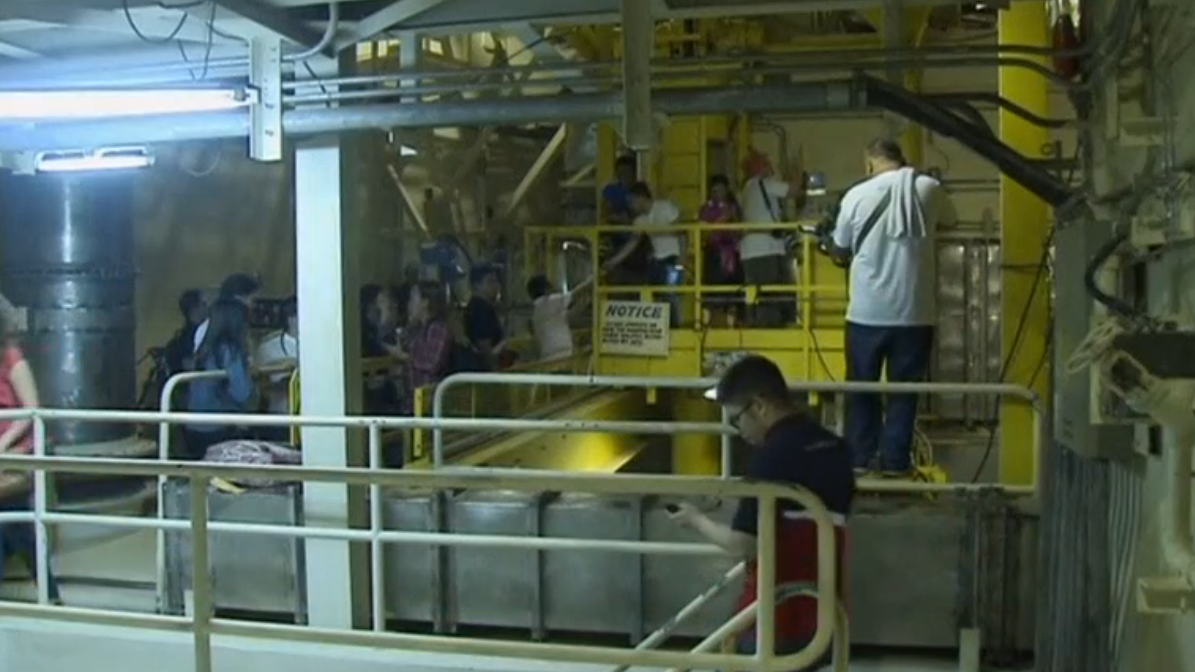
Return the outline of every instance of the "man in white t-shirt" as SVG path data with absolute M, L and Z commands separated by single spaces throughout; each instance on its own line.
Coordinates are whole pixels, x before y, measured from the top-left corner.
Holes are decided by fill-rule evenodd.
M 753 153 L 746 163 L 748 178 L 739 195 L 745 224 L 758 225 L 758 230 L 752 230 L 744 236 L 740 244 L 740 254 L 746 283 L 752 286 L 790 284 L 792 280 L 791 260 L 784 238 L 768 225 L 784 222 L 784 200 L 800 195 L 801 184 L 793 184 L 777 178 L 770 162 L 764 154 Z M 769 293 L 761 296 L 749 312 L 749 319 L 753 326 L 776 328 L 796 318 L 795 303 L 782 294 Z
M 870 178 L 849 190 L 842 200 L 833 236 L 836 255 L 851 258 L 846 334 L 847 379 L 855 381 L 878 381 L 886 368 L 886 379 L 891 382 L 917 382 L 927 378 L 936 321 L 937 269 L 936 230 L 957 220 L 953 205 L 940 182 L 907 166 L 899 143 L 883 138 L 868 145 L 866 156 Z M 848 394 L 846 409 L 846 436 L 854 452 L 856 468 L 864 472 L 878 467 L 885 475 L 898 476 L 912 471 L 911 452 L 917 408 L 917 395 L 888 395 L 886 416 L 878 394 Z
M 550 281 L 544 275 L 535 275 L 527 281 L 527 291 L 533 302 L 532 325 L 541 360 L 556 360 L 571 357 L 574 351 L 574 346 L 569 319 L 571 310 L 578 305 L 579 300 L 592 284 L 592 277 L 566 291 L 554 293 Z
M 646 234 L 651 244 L 652 256 L 649 272 L 649 284 L 675 286 L 683 282 L 683 246 L 681 235 L 654 231 L 647 232 L 640 230 L 633 235 L 614 256 L 603 265 L 603 270 L 608 271 L 618 267 L 635 250 Z M 666 227 L 675 224 L 680 218 L 680 212 L 675 204 L 667 200 L 654 198 L 647 184 L 638 181 L 629 189 L 630 205 L 634 216 L 633 225 L 634 229 Z M 679 297 L 675 294 L 664 297 L 672 305 L 671 316 L 673 326 L 678 325 L 680 314 Z

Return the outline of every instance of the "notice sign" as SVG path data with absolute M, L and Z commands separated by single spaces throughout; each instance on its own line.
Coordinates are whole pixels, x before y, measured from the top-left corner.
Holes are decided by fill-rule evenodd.
M 665 357 L 669 355 L 670 339 L 670 304 L 664 303 L 621 301 L 611 301 L 606 304 L 603 314 L 601 337 L 601 353 L 606 354 Z

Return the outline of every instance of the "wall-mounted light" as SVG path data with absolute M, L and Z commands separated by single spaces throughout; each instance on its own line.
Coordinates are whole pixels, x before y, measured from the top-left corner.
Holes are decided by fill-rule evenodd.
M 119 148 L 109 148 L 92 151 L 50 152 L 43 152 L 36 155 L 34 163 L 34 171 L 43 173 L 48 172 L 56 173 L 132 169 L 148 167 L 154 163 L 154 157 L 143 147 L 123 147 Z
M 155 89 L 97 90 L 0 91 L 0 120 L 56 120 L 203 112 L 227 110 L 249 105 L 255 102 L 257 93 L 255 89 L 238 88 L 234 89 Z

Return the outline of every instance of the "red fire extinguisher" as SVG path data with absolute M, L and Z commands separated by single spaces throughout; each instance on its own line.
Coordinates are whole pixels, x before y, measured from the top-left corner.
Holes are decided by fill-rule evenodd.
M 1076 24 L 1072 13 L 1070 0 L 1057 0 L 1055 20 L 1052 33 L 1052 46 L 1059 53 L 1054 56 L 1053 63 L 1055 71 L 1061 76 L 1067 79 L 1072 79 L 1079 74 L 1081 66 L 1081 58 L 1078 52 L 1081 45 Z

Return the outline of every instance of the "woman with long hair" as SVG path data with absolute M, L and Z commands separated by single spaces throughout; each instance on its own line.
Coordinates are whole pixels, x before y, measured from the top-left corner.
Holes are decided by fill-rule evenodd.
M 27 361 L 13 332 L 11 309 L 0 308 L 0 410 L 37 407 L 39 403 L 38 389 L 32 369 Z M 6 559 L 15 555 L 22 557 L 36 577 L 36 543 L 33 525 L 28 523 L 0 523 L 0 579 L 4 577 Z M 0 421 L 0 453 L 31 454 L 33 450 L 32 421 L 28 419 Z M 3 487 L 17 485 L 17 494 L 0 496 L 0 511 L 29 511 L 29 493 L 24 484 L 4 478 Z M 57 583 L 52 575 L 48 577 L 51 602 L 60 602 Z
M 250 354 L 248 308 L 244 303 L 231 299 L 221 299 L 211 306 L 208 329 L 195 355 L 195 367 L 197 371 L 223 371 L 228 375 L 224 378 L 203 379 L 192 382 L 188 398 L 188 410 L 198 413 L 244 413 L 253 410 L 256 390 L 250 371 Z M 202 460 L 209 446 L 242 437 L 243 433 L 238 427 L 231 425 L 206 425 L 190 425 L 185 428 L 186 448 L 183 459 Z
M 435 283 L 423 282 L 412 289 L 408 304 L 407 330 L 404 347 L 396 354 L 406 365 L 409 389 L 413 391 L 419 388 L 437 383 L 445 376 L 450 366 L 453 347 L 456 338 L 451 325 L 448 305 L 444 289 Z M 413 414 L 413 393 L 403 397 L 403 415 Z

